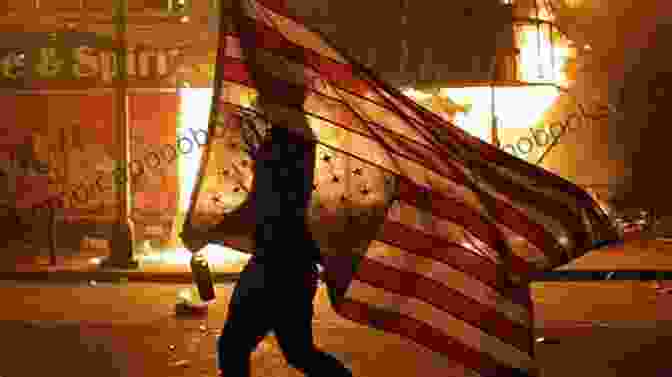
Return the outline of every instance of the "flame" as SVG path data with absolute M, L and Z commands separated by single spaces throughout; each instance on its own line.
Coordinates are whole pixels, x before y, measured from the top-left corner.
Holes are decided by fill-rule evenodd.
M 200 250 L 212 268 L 224 268 L 241 265 L 247 261 L 250 256 L 232 249 L 218 245 L 211 244 Z M 142 256 L 142 262 L 149 264 L 155 264 L 179 266 L 189 266 L 192 258 L 192 253 L 188 250 L 184 248 L 176 248 L 174 249 L 165 249 L 147 254 Z
M 531 25 L 518 25 L 516 28 L 516 36 L 520 51 L 519 70 L 520 80 L 527 82 L 538 82 L 551 83 L 567 87 L 568 80 L 565 70 L 566 61 L 571 57 L 569 45 L 569 41 L 565 39 L 550 35 L 548 29 L 543 25 L 538 33 L 537 26 Z M 555 42 L 551 44 L 551 38 L 556 38 Z
M 520 52 L 518 68 L 518 77 L 519 81 L 543 84 L 554 84 L 561 87 L 568 87 L 569 79 L 566 70 L 568 61 L 573 57 L 573 50 L 570 46 L 570 41 L 557 35 L 552 35 L 547 25 L 543 25 L 538 31 L 536 25 L 515 25 L 514 30 Z M 440 88 L 438 96 L 448 98 L 461 107 L 455 114 L 448 115 L 438 106 L 439 102 L 433 100 L 435 96 L 413 88 L 404 90 L 404 94 L 470 133 L 488 142 L 492 142 L 492 88 L 485 83 L 481 86 L 446 88 Z M 552 85 L 535 85 L 533 86 L 495 86 L 494 114 L 499 128 L 530 128 L 544 120 L 544 115 L 553 105 L 560 94 L 559 89 Z M 548 19 L 552 15 L 540 14 L 540 18 Z
M 193 138 L 188 131 L 190 129 L 201 129 L 207 132 L 207 128 L 213 91 L 211 88 L 180 88 L 180 104 L 181 120 L 179 134 L 191 139 Z M 180 181 L 179 210 L 185 213 L 188 211 L 190 198 L 195 185 L 201 159 L 201 148 L 192 148 L 190 153 L 181 153 L 179 159 L 179 177 Z
M 183 221 L 189 208 L 192 193 L 195 187 L 200 165 L 202 153 L 201 148 L 196 148 L 197 142 L 189 130 L 201 129 L 207 132 L 213 95 L 213 88 L 180 88 L 180 104 L 181 120 L 178 134 L 191 140 L 194 146 L 189 153 L 180 153 L 179 160 L 179 200 L 177 221 Z M 211 264 L 234 265 L 242 262 L 246 259 L 246 255 L 229 248 L 213 245 L 207 245 L 202 252 Z M 174 249 L 162 250 L 158 253 L 147 255 L 144 260 L 151 263 L 159 258 L 161 263 L 177 265 L 188 265 L 191 258 L 191 252 L 184 248 L 176 248 Z M 250 104 L 253 98 L 246 94 L 245 98 Z

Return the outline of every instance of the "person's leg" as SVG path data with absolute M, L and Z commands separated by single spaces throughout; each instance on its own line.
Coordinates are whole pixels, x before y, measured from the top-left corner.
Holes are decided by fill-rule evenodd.
M 335 357 L 320 350 L 314 344 L 312 328 L 312 319 L 314 311 L 313 300 L 316 294 L 318 281 L 317 270 L 306 275 L 302 282 L 296 284 L 283 312 L 274 322 L 273 329 L 282 351 L 289 365 L 303 372 L 305 376 L 346 377 L 352 377 L 351 372 Z
M 250 360 L 251 354 L 259 343 L 270 330 L 270 321 L 264 315 L 266 311 L 265 273 L 263 265 L 250 262 L 244 269 L 234 290 L 229 304 L 226 322 L 218 341 L 218 367 L 223 377 L 250 377 Z

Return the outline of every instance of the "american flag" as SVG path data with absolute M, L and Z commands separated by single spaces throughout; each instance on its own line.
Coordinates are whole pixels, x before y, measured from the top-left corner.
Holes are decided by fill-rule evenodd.
M 185 226 L 185 234 L 208 233 L 209 240 L 253 254 L 252 232 L 254 220 L 249 197 L 254 185 L 254 149 L 270 125 L 297 121 L 309 124 L 317 147 L 313 193 L 309 210 L 309 228 L 320 247 L 332 306 L 343 317 L 386 331 L 401 334 L 451 360 L 454 369 L 446 375 L 473 376 L 535 375 L 532 305 L 528 285 L 535 273 L 557 267 L 618 236 L 605 215 L 587 193 L 564 179 L 514 157 L 448 123 L 393 88 L 284 10 L 281 0 L 237 0 L 229 7 L 222 6 L 219 42 L 209 134 Z M 257 100 L 264 87 L 283 93 L 303 93 L 302 106 L 282 98 Z

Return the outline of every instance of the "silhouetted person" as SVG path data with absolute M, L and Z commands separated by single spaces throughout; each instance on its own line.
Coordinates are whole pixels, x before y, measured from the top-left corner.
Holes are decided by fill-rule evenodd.
M 241 274 L 230 302 L 227 320 L 219 340 L 219 367 L 225 377 L 250 376 L 250 355 L 258 344 L 270 331 L 274 331 L 287 362 L 308 376 L 351 376 L 350 372 L 335 358 L 317 349 L 314 344 L 312 330 L 313 302 L 318 286 L 318 264 L 320 260 L 319 250 L 306 227 L 306 213 L 312 190 L 313 167 L 315 159 L 315 144 L 283 127 L 274 127 L 259 149 L 255 166 L 255 188 L 253 193 L 256 211 L 255 253 Z
M 302 110 L 306 97 L 303 63 L 304 50 L 269 51 L 257 48 L 254 38 L 256 34 L 255 25 L 238 22 L 237 27 L 253 81 L 257 90 L 260 108 L 271 123 L 270 131 L 255 153 L 254 182 L 250 195 L 255 211 L 255 252 L 241 274 L 230 301 L 227 319 L 218 343 L 219 367 L 225 377 L 250 377 L 250 355 L 266 334 L 273 330 L 288 363 L 308 376 L 347 377 L 352 374 L 340 361 L 316 348 L 312 335 L 313 301 L 318 288 L 320 255 L 318 247 L 307 227 L 307 218 L 313 187 L 316 148 L 315 137 Z M 235 2 L 233 13 L 242 17 L 245 11 L 242 2 Z
M 313 302 L 319 283 L 318 265 L 320 258 L 319 247 L 308 230 L 307 218 L 313 187 L 316 147 L 316 139 L 302 110 L 306 97 L 303 61 L 304 51 L 300 49 L 276 51 L 263 50 L 256 45 L 256 24 L 244 22 L 244 15 L 254 11 L 246 8 L 243 1 L 234 1 L 232 9 L 226 10 L 237 20 L 235 24 L 254 86 L 258 93 L 257 102 L 271 128 L 257 150 L 253 151 L 254 165 L 254 179 L 247 202 L 241 206 L 254 211 L 254 254 L 241 273 L 230 300 L 226 322 L 218 342 L 218 367 L 224 377 L 250 377 L 250 356 L 263 338 L 273 330 L 288 363 L 308 376 L 351 377 L 351 373 L 340 361 L 316 348 L 312 335 Z M 214 228 L 214 233 L 229 234 L 244 220 L 225 221 Z M 195 241 L 190 249 L 197 250 L 205 241 Z

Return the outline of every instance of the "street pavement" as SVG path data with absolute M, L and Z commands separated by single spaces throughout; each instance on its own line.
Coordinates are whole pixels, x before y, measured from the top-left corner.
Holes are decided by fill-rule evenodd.
M 152 376 L 173 377 L 195 377 L 216 376 L 215 343 L 224 320 L 233 285 L 226 282 L 229 271 L 216 271 L 222 274 L 216 289 L 218 300 L 204 316 L 181 316 L 174 313 L 179 291 L 192 288 L 188 266 L 149 264 L 136 271 L 100 271 L 89 265 L 90 255 L 84 253 L 71 258 L 60 258 L 58 266 L 49 266 L 44 259 L 5 267 L 0 275 L 0 335 L 0 377 L 19 377 L 52 375 L 116 377 Z M 536 352 L 543 377 L 578 376 L 672 376 L 672 365 L 664 352 L 672 347 L 672 294 L 660 294 L 655 281 L 544 281 L 533 283 L 536 336 L 546 338 L 546 342 L 537 344 Z M 446 359 L 401 337 L 361 326 L 338 316 L 329 305 L 326 292 L 322 286 L 316 300 L 315 334 L 317 344 L 346 363 L 357 377 L 454 376 L 453 365 Z M 672 269 L 672 242 L 645 241 L 595 251 L 563 268 L 575 270 L 637 270 Z M 287 366 L 272 335 L 263 342 L 253 356 L 253 377 L 302 376 Z M 269 315 L 280 308 L 268 307 Z
M 218 300 L 204 316 L 177 316 L 174 309 L 178 292 L 192 287 L 184 284 L 130 283 L 63 283 L 0 281 L 0 293 L 3 300 L 0 312 L 1 356 L 0 377 L 55 376 L 143 377 L 216 376 L 215 342 L 224 321 L 232 284 L 219 284 L 216 289 Z M 628 282 L 576 283 L 545 283 L 533 285 L 538 336 L 550 338 L 551 342 L 538 344 L 537 353 L 544 377 L 567 376 L 672 376 L 672 364 L 666 359 L 666 351 L 672 344 L 672 295 L 658 295 L 650 283 Z M 452 365 L 446 359 L 398 336 L 370 329 L 339 317 L 329 306 L 325 290 L 321 287 L 316 302 L 315 334 L 317 344 L 346 363 L 357 377 L 451 376 Z M 273 337 L 268 337 L 253 355 L 253 377 L 302 376 L 287 366 Z M 268 307 L 269 316 L 279 308 Z
M 118 284 L 98 283 L 94 286 L 88 285 L 21 283 L 7 281 L 0 283 L 0 293 L 4 299 L 3 309 L 0 314 L 0 330 L 5 340 L 0 347 L 3 361 L 0 365 L 0 377 L 15 377 L 54 375 L 85 376 L 216 376 L 215 342 L 225 318 L 226 309 L 232 286 L 228 284 L 217 286 L 218 301 L 205 316 L 176 316 L 174 308 L 178 292 L 191 286 L 144 283 Z M 360 326 L 339 317 L 329 308 L 325 290 L 321 289 L 316 304 L 315 332 L 318 345 L 330 351 L 353 369 L 358 376 L 390 375 L 377 369 L 407 353 L 414 356 L 394 366 L 394 375 L 407 376 L 421 374 L 431 364 L 437 374 L 442 372 L 441 364 L 436 364 L 437 356 L 394 335 L 386 334 Z M 268 337 L 253 356 L 253 375 L 267 377 L 302 376 L 287 366 L 273 337 Z M 268 308 L 270 316 L 276 308 Z

